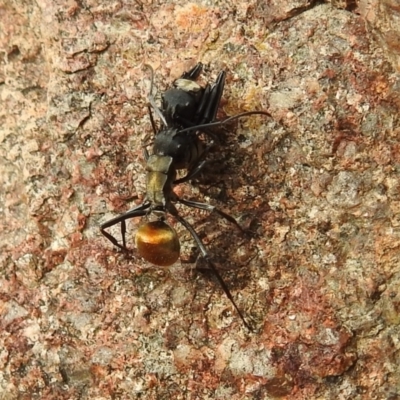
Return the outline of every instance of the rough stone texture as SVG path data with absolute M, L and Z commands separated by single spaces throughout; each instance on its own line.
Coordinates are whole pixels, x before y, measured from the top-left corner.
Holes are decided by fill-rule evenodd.
M 368 25 L 378 40 L 380 44 L 385 50 L 386 55 L 392 63 L 397 72 L 400 72 L 400 0 L 384 0 L 380 1 L 374 0 L 359 0 L 359 4 L 357 6 L 357 11 L 368 21 Z
M 395 399 L 400 396 L 399 341 L 400 282 L 399 79 L 390 63 L 399 58 L 398 46 L 392 46 L 390 56 L 375 38 L 364 18 L 351 12 L 352 4 L 323 5 L 312 2 L 196 2 L 46 1 L 26 2 L 21 0 L 0 5 L 0 180 L 0 264 L 0 399 L 271 399 Z M 213 278 L 192 269 L 197 253 L 190 235 L 176 223 L 183 248 L 181 262 L 168 269 L 152 268 L 132 251 L 130 257 L 120 253 L 99 233 L 98 224 L 140 202 L 145 194 L 145 175 L 141 145 L 152 130 L 146 108 L 150 81 L 146 63 L 153 67 L 159 92 L 200 59 L 206 66 L 202 81 L 213 80 L 222 68 L 229 72 L 220 118 L 247 110 L 266 109 L 274 118 L 252 117 L 221 130 L 221 142 L 210 155 L 210 165 L 195 183 L 179 185 L 177 194 L 217 205 L 239 219 L 248 232 L 245 236 L 214 215 L 181 207 L 181 214 L 193 223 L 219 267 L 239 306 L 254 322 L 257 332 L 249 334 Z M 128 224 L 130 243 L 140 220 Z

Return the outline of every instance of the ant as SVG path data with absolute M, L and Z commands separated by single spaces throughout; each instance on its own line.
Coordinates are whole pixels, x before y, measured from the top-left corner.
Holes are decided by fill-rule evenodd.
M 209 130 L 242 117 L 257 114 L 271 116 L 268 112 L 262 111 L 244 112 L 217 122 L 216 117 L 225 84 L 226 71 L 221 71 L 212 85 L 208 84 L 203 88 L 196 81 L 203 67 L 202 63 L 198 63 L 174 82 L 172 87 L 163 93 L 161 109 L 156 105 L 153 95 L 153 72 L 151 68 L 151 83 L 148 108 L 154 136 L 152 154 L 144 147 L 143 154 L 146 161 L 147 181 L 147 192 L 143 203 L 116 217 L 100 225 L 100 232 L 120 249 L 127 251 L 126 240 L 126 220 L 151 214 L 155 215 L 155 220 L 145 223 L 139 227 L 135 240 L 139 254 L 148 261 L 159 266 L 169 266 L 176 262 L 180 255 L 180 245 L 178 236 L 175 230 L 165 222 L 166 214 L 170 214 L 187 229 L 195 241 L 203 257 L 207 262 L 246 327 L 253 331 L 236 304 L 227 286 L 213 262 L 202 241 L 191 224 L 179 215 L 174 203 L 180 203 L 189 207 L 215 212 L 242 230 L 237 221 L 231 216 L 209 204 L 187 200 L 179 198 L 173 190 L 174 186 L 192 179 L 200 173 L 206 163 L 205 158 L 217 137 Z M 120 223 L 122 244 L 105 229 Z M 152 108 L 164 125 L 158 129 L 154 121 Z M 177 170 L 187 170 L 186 175 L 177 180 Z M 209 143 L 205 143 L 201 138 L 202 134 L 209 138 Z

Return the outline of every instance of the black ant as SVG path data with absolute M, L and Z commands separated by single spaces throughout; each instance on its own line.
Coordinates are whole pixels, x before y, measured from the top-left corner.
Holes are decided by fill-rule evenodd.
M 201 171 L 205 164 L 205 158 L 216 136 L 208 129 L 220 126 L 239 118 L 255 114 L 261 114 L 271 117 L 269 113 L 262 111 L 253 111 L 241 113 L 221 121 L 215 121 L 224 87 L 226 72 L 221 70 L 214 84 L 208 84 L 203 88 L 195 82 L 202 70 L 202 64 L 200 62 L 174 82 L 173 87 L 162 94 L 162 107 L 158 108 L 152 95 L 153 83 L 153 69 L 149 98 L 149 113 L 154 135 L 152 154 L 144 147 L 144 157 L 146 161 L 147 181 L 147 193 L 143 203 L 124 213 L 100 225 L 101 233 L 116 246 L 126 251 L 126 220 L 151 214 L 155 214 L 156 220 L 144 224 L 138 229 L 135 240 L 139 254 L 148 261 L 159 266 L 169 266 L 176 262 L 180 255 L 180 245 L 178 236 L 175 230 L 165 222 L 166 214 L 170 214 L 187 229 L 195 241 L 202 255 L 209 265 L 246 327 L 252 330 L 234 300 L 228 288 L 213 262 L 200 238 L 193 227 L 180 215 L 173 203 L 177 202 L 187 206 L 214 212 L 242 229 L 235 219 L 212 205 L 179 198 L 173 190 L 173 186 L 192 179 Z M 122 245 L 105 229 L 121 223 Z M 157 130 L 151 107 L 161 120 L 164 126 Z M 177 179 L 177 170 L 187 170 L 185 177 Z M 212 140 L 206 144 L 200 137 L 203 133 Z

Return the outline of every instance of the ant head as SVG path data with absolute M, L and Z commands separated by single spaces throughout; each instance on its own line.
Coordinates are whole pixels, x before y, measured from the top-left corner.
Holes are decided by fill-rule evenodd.
M 143 224 L 138 230 L 136 236 L 136 244 L 139 254 L 145 259 L 151 263 L 158 266 L 169 266 L 175 263 L 179 257 L 180 253 L 180 245 L 178 235 L 174 229 L 162 220 L 154 221 Z

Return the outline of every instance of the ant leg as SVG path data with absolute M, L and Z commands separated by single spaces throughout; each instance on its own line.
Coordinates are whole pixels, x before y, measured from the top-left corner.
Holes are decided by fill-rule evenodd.
M 200 62 L 199 61 L 193 68 L 186 72 L 185 72 L 182 74 L 180 79 L 187 79 L 195 81 L 200 74 L 202 70 L 203 64 Z
M 150 156 L 148 151 L 146 147 L 144 145 L 143 148 L 143 156 L 146 161 L 148 161 L 148 160 Z
M 148 108 L 150 120 L 152 127 L 154 135 L 158 134 L 157 133 L 157 128 L 154 120 L 153 113 L 152 113 L 150 105 L 147 106 Z
M 199 174 L 206 164 L 208 162 L 204 159 L 213 145 L 214 144 L 213 142 L 209 143 L 208 143 L 201 155 L 194 165 L 189 168 L 188 171 L 187 175 L 179 179 L 178 179 L 173 182 L 175 185 L 178 184 L 188 181 L 192 179 Z
M 153 92 L 154 76 L 154 71 L 151 65 L 146 64 L 145 67 L 150 70 L 151 74 L 151 81 L 150 88 L 148 96 L 148 100 L 150 104 L 153 108 L 155 112 L 159 117 L 164 125 L 167 127 L 168 125 L 166 120 L 164 116 L 159 108 L 156 104 L 155 100 L 152 93 Z M 151 117 L 154 132 L 156 132 L 154 121 L 151 112 L 150 113 L 150 119 Z M 150 110 L 150 106 L 148 106 L 149 111 Z
M 162 112 L 157 105 L 154 98 L 151 94 L 149 94 L 148 99 L 150 104 L 153 108 L 155 112 L 158 116 L 166 128 L 167 126 L 168 128 L 168 124 L 165 117 Z
M 182 199 L 177 200 L 177 201 L 187 206 L 204 210 L 211 212 L 215 212 L 222 217 L 235 225 L 243 232 L 244 232 L 243 228 L 238 223 L 235 218 L 234 218 L 228 214 L 222 211 L 216 207 L 209 204 L 198 202 L 191 201 L 183 199 Z
M 181 178 L 174 181 L 173 183 L 174 185 L 183 183 L 188 181 L 192 179 L 198 175 L 204 167 L 206 165 L 207 161 L 205 159 L 197 164 L 196 165 L 193 169 L 191 169 L 187 175 Z
M 143 141 L 142 140 L 143 156 L 146 161 L 147 161 L 149 157 L 149 153 L 146 147 L 147 146 L 149 145 L 149 135 L 146 135 Z M 157 133 L 157 128 L 154 119 L 151 109 L 151 108 L 148 104 L 148 109 L 151 123 L 154 135 L 158 134 Z
M 150 207 L 150 203 L 142 203 L 142 204 L 118 216 L 113 218 L 106 222 L 100 225 L 100 230 L 102 234 L 116 246 L 123 250 L 127 251 L 128 249 L 126 245 L 126 240 L 125 236 L 126 232 L 126 220 L 129 219 L 145 215 L 149 211 L 145 211 Z M 105 230 L 106 229 L 115 225 L 119 223 L 121 224 L 121 235 L 123 244 L 122 245 L 118 243 L 117 239 Z
M 253 331 L 253 328 L 248 323 L 237 305 L 234 300 L 232 295 L 222 277 L 219 273 L 215 265 L 212 261 L 204 245 L 194 229 L 186 220 L 179 215 L 175 207 L 171 205 L 168 210 L 189 232 L 192 236 L 197 244 L 203 257 L 209 263 L 210 267 L 220 284 L 224 292 L 233 305 L 244 324 L 249 331 Z

